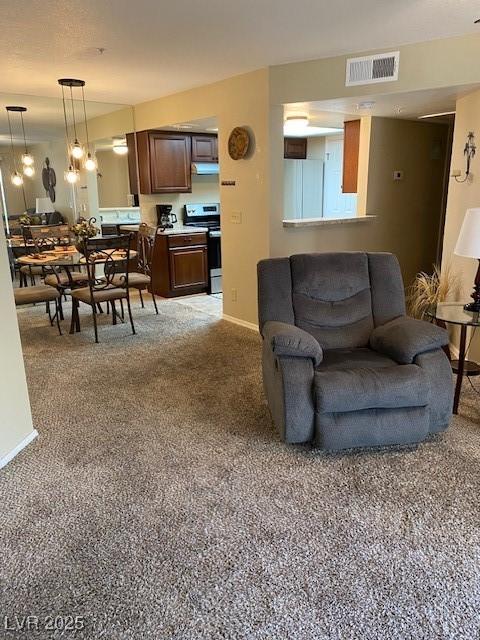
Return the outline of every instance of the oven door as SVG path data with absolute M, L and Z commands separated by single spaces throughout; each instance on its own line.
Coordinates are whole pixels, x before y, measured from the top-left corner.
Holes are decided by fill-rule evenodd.
M 208 258 L 209 280 L 209 293 L 222 293 L 222 281 L 221 258 L 221 231 L 210 231 L 208 235 Z

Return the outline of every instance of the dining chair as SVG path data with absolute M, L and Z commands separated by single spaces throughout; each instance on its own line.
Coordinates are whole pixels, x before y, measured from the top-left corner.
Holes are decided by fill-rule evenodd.
M 128 287 L 138 290 L 142 308 L 145 308 L 142 291 L 146 290 L 150 292 L 155 310 L 158 316 L 158 309 L 156 300 L 152 285 L 152 262 L 157 232 L 157 228 L 144 223 L 140 223 L 137 238 L 137 270 L 129 272 Z M 114 282 L 119 282 L 123 274 L 119 274 L 114 278 Z
M 71 333 L 80 331 L 79 303 L 88 304 L 92 309 L 95 337 L 95 342 L 98 343 L 97 311 L 98 305 L 105 302 L 110 304 L 112 312 L 112 324 L 117 324 L 117 318 L 123 319 L 116 311 L 115 302 L 126 300 L 132 333 L 136 334 L 131 309 L 129 291 L 129 269 L 131 236 L 127 235 L 98 238 L 86 239 L 83 245 L 88 281 L 88 286 L 75 289 L 71 291 L 72 303 Z M 119 274 L 117 270 L 120 264 L 124 273 Z M 102 275 L 96 272 L 103 271 Z
M 59 310 L 58 303 L 59 305 L 60 292 L 56 289 L 47 285 L 35 285 L 19 288 L 14 288 L 14 297 L 16 306 L 20 306 L 41 303 L 46 303 L 51 326 L 53 325 L 55 319 L 60 336 L 62 334 L 60 323 Z M 52 301 L 55 305 L 55 313 L 53 317 L 50 311 L 50 304 Z

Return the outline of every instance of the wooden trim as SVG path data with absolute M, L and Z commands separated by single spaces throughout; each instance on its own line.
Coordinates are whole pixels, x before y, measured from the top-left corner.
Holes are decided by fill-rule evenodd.
M 343 163 L 342 193 L 357 193 L 358 189 L 358 170 L 359 154 L 360 132 L 360 120 L 345 121 L 344 125 L 344 140 Z

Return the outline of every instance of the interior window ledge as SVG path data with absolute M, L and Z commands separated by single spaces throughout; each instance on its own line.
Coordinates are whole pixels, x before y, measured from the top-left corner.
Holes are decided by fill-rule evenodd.
M 286 228 L 297 228 L 317 226 L 323 226 L 343 224 L 360 223 L 368 222 L 376 219 L 376 215 L 364 215 L 366 216 L 361 216 L 342 218 L 311 218 L 299 219 L 283 220 L 283 226 Z

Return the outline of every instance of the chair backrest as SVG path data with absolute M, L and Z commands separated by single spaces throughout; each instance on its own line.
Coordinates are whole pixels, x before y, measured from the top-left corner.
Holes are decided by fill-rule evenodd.
M 294 324 L 314 336 L 324 349 L 366 347 L 373 328 L 406 313 L 403 283 L 399 265 L 395 255 L 386 253 L 340 252 L 335 253 L 300 254 L 285 258 L 272 259 L 261 261 L 258 266 L 259 302 L 259 325 L 261 331 L 265 321 L 274 320 Z
M 100 291 L 113 286 L 120 286 L 128 289 L 128 279 L 130 255 L 131 235 L 121 235 L 119 236 L 111 236 L 99 238 L 86 239 L 83 243 L 83 248 L 87 269 L 87 273 L 90 290 L 92 295 L 96 291 Z M 119 272 L 123 273 L 120 279 L 118 277 Z M 98 270 L 103 272 L 100 276 Z
M 65 224 L 59 224 L 57 225 L 30 225 L 29 228 L 30 236 L 35 246 L 36 250 L 41 251 L 52 246 L 64 245 L 71 244 L 72 236 L 69 226 Z
M 151 268 L 155 241 L 157 233 L 157 228 L 150 226 L 143 222 L 139 227 L 137 239 L 138 255 L 137 257 L 138 271 L 151 277 Z

